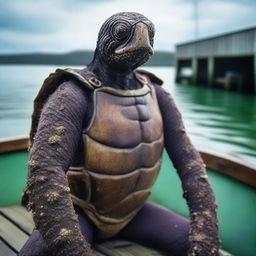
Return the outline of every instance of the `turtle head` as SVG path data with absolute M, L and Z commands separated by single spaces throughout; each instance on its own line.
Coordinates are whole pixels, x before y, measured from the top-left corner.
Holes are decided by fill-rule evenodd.
M 106 64 L 117 70 L 125 71 L 126 70 L 132 70 L 138 67 L 146 62 L 152 56 L 153 52 L 154 28 L 153 23 L 144 16 L 138 13 L 132 12 L 122 12 L 114 15 L 105 21 L 101 28 L 99 32 L 96 51 L 96 54 L 99 54 Z

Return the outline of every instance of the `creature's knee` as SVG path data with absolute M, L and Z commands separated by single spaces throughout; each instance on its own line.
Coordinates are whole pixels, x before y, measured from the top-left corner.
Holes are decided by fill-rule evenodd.
M 47 246 L 42 236 L 38 230 L 34 230 L 29 238 L 24 245 L 20 251 L 18 255 L 21 256 L 36 256 L 49 255 L 49 256 L 51 255 L 47 252 L 48 250 Z

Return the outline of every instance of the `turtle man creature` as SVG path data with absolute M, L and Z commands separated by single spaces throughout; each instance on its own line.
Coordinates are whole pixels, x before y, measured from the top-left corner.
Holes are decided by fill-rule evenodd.
M 46 79 L 35 101 L 30 138 L 31 142 L 28 179 L 23 201 L 32 212 L 35 225 L 35 229 L 21 251 L 19 255 L 58 255 L 87 256 L 92 255 L 91 244 L 100 239 L 107 239 L 116 236 L 160 249 L 170 255 L 218 255 L 219 245 L 215 199 L 207 178 L 204 165 L 198 153 L 192 145 L 186 133 L 179 113 L 170 94 L 161 87 L 162 81 L 150 72 L 135 69 L 147 61 L 153 53 L 154 27 L 151 21 L 139 13 L 123 12 L 111 16 L 101 27 L 93 60 L 86 68 L 81 70 L 67 69 L 58 69 Z M 147 201 L 152 186 L 160 169 L 162 153 L 165 148 L 176 169 L 181 180 L 185 198 L 190 209 L 190 222 L 182 217 L 162 207 Z

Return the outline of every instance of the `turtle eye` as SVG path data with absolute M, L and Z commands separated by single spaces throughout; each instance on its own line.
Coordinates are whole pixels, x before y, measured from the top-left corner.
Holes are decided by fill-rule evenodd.
M 131 32 L 131 25 L 127 22 L 121 21 L 121 22 L 119 21 L 118 23 L 114 24 L 113 28 L 112 29 L 112 33 L 113 37 L 119 41 L 122 41 L 126 39 L 130 36 Z

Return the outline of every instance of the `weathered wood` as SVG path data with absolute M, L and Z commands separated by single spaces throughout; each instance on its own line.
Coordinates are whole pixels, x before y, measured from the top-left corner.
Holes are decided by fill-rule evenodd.
M 17 255 L 16 252 L 15 252 L 2 241 L 0 239 L 0 255 L 3 256 L 15 256 Z
M 28 148 L 28 137 L 26 136 L 22 136 L 24 137 L 17 137 L 10 139 L 1 139 L 0 142 L 0 154 L 3 153 L 11 152 L 12 151 L 23 150 Z
M 11 256 L 15 255 L 21 248 L 27 239 L 28 237 L 23 231 L 19 229 L 19 226 L 27 230 L 31 233 L 33 226 L 33 221 L 31 216 L 22 206 L 18 205 L 11 206 L 5 207 L 0 208 L 0 213 L 5 214 L 0 216 L 0 235 L 6 243 L 10 245 L 13 249 L 13 250 L 4 243 L 5 242 L 0 241 L 0 255 L 7 256 Z M 154 256 L 161 256 L 165 255 L 156 251 L 129 241 L 117 240 L 113 240 L 107 242 L 96 244 L 93 251 L 95 256 L 107 256 L 105 255 L 114 256 L 139 256 L 143 255 Z M 18 227 L 12 223 L 18 223 Z M 8 218 L 4 217 L 7 216 Z M 4 252 L 4 254 L 1 253 Z
M 225 156 L 214 153 L 214 154 L 210 152 L 204 151 L 201 150 L 200 153 L 207 167 L 208 168 L 214 171 L 225 174 L 226 175 L 238 180 L 251 186 L 256 187 L 256 167 L 248 163 L 243 162 L 239 159 L 237 159 L 233 157 Z
M 140 245 L 126 240 L 114 240 L 106 242 L 100 244 L 96 244 L 95 248 L 99 251 L 105 255 L 112 256 L 140 256 L 144 255 L 151 256 L 162 256 L 167 255 L 160 252 Z
M 20 223 L 20 221 L 24 221 L 23 226 L 28 226 L 31 232 L 33 227 L 31 224 L 31 222 L 33 226 L 33 221 L 31 216 L 22 206 L 18 205 L 12 205 L 14 206 L 4 207 L 0 208 L 0 212 L 8 215 L 8 219 L 4 216 L 0 215 L 0 256 L 12 256 L 16 255 L 27 239 L 29 237 L 11 222 Z M 105 242 L 96 244 L 93 249 L 93 255 L 98 256 L 139 256 L 143 255 L 152 256 L 164 256 L 165 254 L 147 247 L 145 247 L 133 242 L 125 240 L 112 240 Z M 232 255 L 221 250 L 220 252 L 220 256 L 230 256 Z M 4 239 L 5 243 L 2 241 Z
M 26 234 L 2 215 L 0 215 L 0 235 L 5 242 L 6 240 L 8 244 L 18 252 L 22 247 L 28 238 L 28 235 Z
M 11 206 L 5 207 L 1 207 L 0 209 L 0 213 L 6 218 L 8 218 L 11 222 L 17 226 L 24 232 L 29 235 L 31 234 L 34 228 L 34 223 L 31 215 L 24 207 L 17 205 L 13 205 Z

